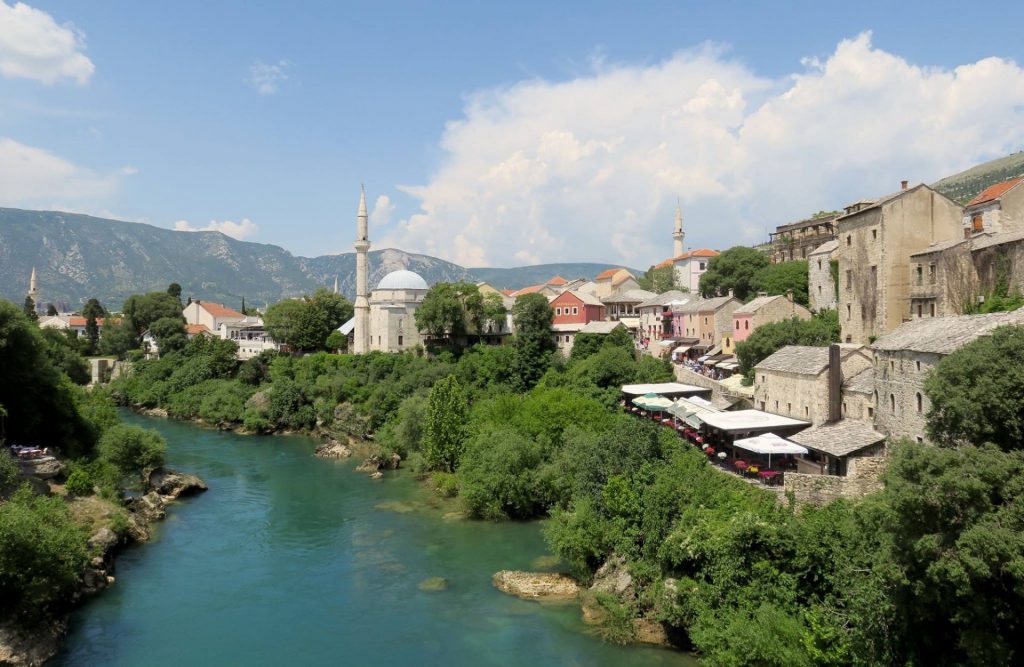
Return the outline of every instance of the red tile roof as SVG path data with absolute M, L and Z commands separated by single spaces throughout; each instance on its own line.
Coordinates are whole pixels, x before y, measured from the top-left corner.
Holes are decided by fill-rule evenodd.
M 673 265 L 673 261 L 672 257 L 661 262 L 654 267 L 657 269 L 668 267 Z
M 546 284 L 548 285 L 559 286 L 567 284 L 568 281 L 560 276 L 556 275 L 556 276 L 549 280 Z
M 618 268 L 612 268 L 601 272 L 595 277 L 594 281 L 608 280 L 612 278 L 616 273 L 624 269 Z
M 69 327 L 85 327 L 87 323 L 87 318 L 83 316 L 75 315 L 69 316 L 68 323 Z M 104 318 L 97 318 L 97 325 L 101 327 L 104 323 Z
M 211 333 L 207 326 L 202 324 L 186 324 L 185 327 L 186 332 L 189 336 L 193 336 L 205 333 Z
M 1024 181 L 1024 177 L 1017 177 L 991 186 L 987 188 L 981 193 L 965 205 L 969 207 L 997 199 L 1010 190 Z
M 244 318 L 243 314 L 236 311 L 221 304 L 209 302 L 198 302 L 199 306 L 215 318 Z
M 517 290 L 511 289 L 504 289 L 499 291 L 506 296 L 514 296 L 517 292 Z
M 547 285 L 534 285 L 525 287 L 515 292 L 515 296 L 527 294 L 537 293 L 544 289 Z

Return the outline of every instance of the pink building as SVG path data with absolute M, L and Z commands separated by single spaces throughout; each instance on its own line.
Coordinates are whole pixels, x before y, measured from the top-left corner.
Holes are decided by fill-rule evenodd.
M 810 319 L 812 315 L 809 310 L 793 301 L 792 293 L 785 296 L 779 295 L 769 296 L 762 294 L 751 301 L 732 312 L 734 343 L 745 341 L 757 327 L 770 322 L 777 322 L 794 317 L 804 320 Z

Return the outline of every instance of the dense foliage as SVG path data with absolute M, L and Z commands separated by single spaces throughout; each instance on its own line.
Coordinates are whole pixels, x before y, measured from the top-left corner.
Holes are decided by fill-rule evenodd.
M 325 289 L 319 289 L 312 295 L 297 299 L 290 299 L 274 304 L 268 308 L 264 318 L 266 329 L 275 340 L 296 350 L 305 351 L 321 351 L 338 344 L 337 338 L 328 344 L 328 336 L 353 316 L 353 307 L 346 299 Z
M 771 264 L 762 268 L 755 273 L 752 280 L 755 292 L 764 292 L 770 295 L 783 295 L 791 291 L 795 302 L 807 307 L 809 303 L 808 287 L 809 283 L 808 263 L 805 259 Z
M 928 416 L 929 437 L 935 442 L 951 446 L 963 443 L 996 443 L 1008 449 L 1018 449 L 1024 446 L 1024 327 L 1009 326 L 996 329 L 991 335 L 979 338 L 944 358 L 926 381 L 924 387 L 931 404 Z
M 736 297 L 744 301 L 757 292 L 755 277 L 759 271 L 770 265 L 770 259 L 763 253 L 747 246 L 737 246 L 724 251 L 717 256 L 710 258 L 707 271 L 701 276 L 699 286 L 701 297 L 711 297 L 726 294 L 731 289 Z

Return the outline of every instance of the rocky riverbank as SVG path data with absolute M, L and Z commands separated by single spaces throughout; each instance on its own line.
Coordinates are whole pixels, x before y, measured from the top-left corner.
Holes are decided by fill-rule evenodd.
M 95 555 L 81 575 L 77 591 L 71 601 L 73 605 L 115 583 L 114 566 L 117 553 L 129 544 L 146 542 L 152 537 L 151 524 L 165 517 L 167 506 L 179 498 L 197 494 L 207 490 L 207 485 L 197 476 L 159 467 L 149 474 L 144 495 L 130 499 L 122 506 L 96 496 L 68 499 L 68 506 L 74 518 L 91 532 L 88 544 Z M 67 628 L 66 615 L 25 629 L 11 622 L 0 623 L 0 666 L 31 667 L 42 665 L 57 653 Z M 57 473 L 44 479 L 34 476 L 26 477 L 35 494 L 66 495 Z

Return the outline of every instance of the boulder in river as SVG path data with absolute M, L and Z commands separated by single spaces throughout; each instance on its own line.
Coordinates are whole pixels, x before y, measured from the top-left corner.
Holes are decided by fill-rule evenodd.
M 574 600 L 578 597 L 580 589 L 578 583 L 569 576 L 559 573 L 541 573 L 504 570 L 494 574 L 492 579 L 494 586 L 503 592 L 530 600 L 544 600 L 559 601 Z
M 352 450 L 344 444 L 333 439 L 318 446 L 314 454 L 317 458 L 334 459 L 344 459 L 352 456 Z
M 166 499 L 173 499 L 184 496 L 193 495 L 209 489 L 203 480 L 194 475 L 179 472 L 161 467 L 151 472 L 148 481 L 148 487 Z

